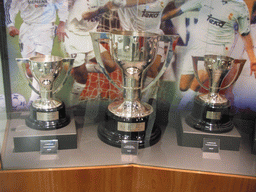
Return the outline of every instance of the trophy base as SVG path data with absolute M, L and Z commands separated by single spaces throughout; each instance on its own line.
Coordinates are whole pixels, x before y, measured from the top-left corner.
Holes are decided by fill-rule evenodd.
M 230 105 L 229 101 L 223 104 L 214 104 L 214 105 L 206 103 L 197 96 L 195 99 L 194 105 L 191 114 L 187 116 L 185 120 L 188 125 L 194 128 L 205 132 L 218 133 L 222 133 L 231 131 L 233 129 L 234 125 L 230 118 L 229 113 L 230 109 Z
M 26 125 L 31 128 L 39 130 L 47 130 L 58 129 L 67 126 L 70 122 L 70 117 L 67 115 L 66 114 L 65 106 L 63 102 L 62 102 L 60 106 L 56 108 L 48 109 L 39 109 L 32 106 L 34 105 L 31 105 L 30 110 L 30 115 L 26 120 Z
M 160 140 L 161 136 L 161 131 L 158 127 L 154 126 L 153 126 L 152 130 L 148 129 L 149 116 L 144 117 L 140 118 L 125 118 L 119 117 L 108 111 L 108 112 L 105 118 L 105 122 L 99 125 L 98 130 L 98 137 L 99 137 L 101 141 L 112 146 L 121 148 L 121 144 L 123 140 L 132 141 L 137 141 L 138 143 L 138 147 L 141 148 L 145 148 L 151 146 L 155 144 Z
M 188 147 L 198 148 L 202 149 L 204 146 L 204 139 L 212 139 L 221 141 L 219 146 L 221 151 L 222 150 L 235 151 L 239 151 L 242 138 L 241 134 L 239 132 L 238 127 L 234 126 L 234 127 L 231 131 L 224 133 L 212 133 L 198 130 L 193 128 L 186 123 L 185 118 L 184 116 L 183 118 L 183 114 L 180 114 L 176 120 L 177 122 L 176 126 L 177 142 L 179 146 Z

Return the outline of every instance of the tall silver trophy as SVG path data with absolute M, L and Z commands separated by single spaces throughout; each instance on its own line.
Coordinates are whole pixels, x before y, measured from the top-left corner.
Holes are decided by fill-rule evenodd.
M 230 118 L 230 109 L 231 105 L 229 100 L 225 96 L 220 94 L 220 90 L 226 89 L 236 82 L 242 70 L 246 60 L 242 60 L 234 59 L 230 57 L 218 55 L 206 55 L 203 57 L 192 57 L 195 75 L 200 85 L 204 88 L 210 92 L 197 96 L 194 101 L 194 105 L 191 114 L 187 116 L 185 120 L 188 125 L 196 129 L 206 132 L 218 133 L 227 132 L 232 130 L 234 126 Z M 204 66 L 208 74 L 209 80 L 209 87 L 206 87 L 200 80 L 198 76 L 198 61 L 204 61 Z M 226 86 L 222 87 L 223 81 L 227 75 L 233 69 L 235 74 Z
M 70 58 L 64 59 L 57 56 L 46 55 L 42 56 L 27 58 L 17 58 L 16 60 L 20 70 L 23 76 L 25 76 L 28 81 L 30 86 L 40 97 L 40 98 L 32 102 L 30 109 L 30 114 L 26 121 L 27 126 L 35 129 L 44 130 L 57 129 L 68 125 L 70 121 L 70 117 L 66 114 L 64 102 L 59 100 L 60 99 L 53 98 L 53 95 L 59 91 L 62 87 L 67 79 L 73 64 L 74 59 Z M 34 80 L 36 80 L 39 85 L 39 91 L 32 85 Z M 27 67 L 31 71 L 32 77 L 27 75 Z
M 98 129 L 98 137 L 104 142 L 113 146 L 120 147 L 123 140 L 128 140 L 137 141 L 139 144 L 139 148 L 145 147 L 145 143 L 150 146 L 158 142 L 162 133 L 157 127 L 153 127 L 148 140 L 146 142 L 146 133 L 149 122 L 149 116 L 152 114 L 153 110 L 152 106 L 146 103 L 141 101 L 141 96 L 142 92 L 151 87 L 162 75 L 170 63 L 165 62 L 162 68 L 156 77 L 147 87 L 143 89 L 143 82 L 147 71 L 154 61 L 158 51 L 158 47 L 160 40 L 165 41 L 167 48 L 165 56 L 170 58 L 174 52 L 168 51 L 172 41 L 179 36 L 166 36 L 162 39 L 159 35 L 153 33 L 125 31 L 116 31 L 114 32 L 106 33 L 96 32 L 91 34 L 94 50 L 98 64 L 101 66 L 103 72 L 111 83 L 112 82 L 123 94 L 123 100 L 113 102 L 108 106 L 108 110 L 104 124 L 100 125 Z M 123 80 L 122 87 L 118 87 L 110 77 L 103 63 L 100 53 L 100 43 L 109 44 L 111 58 L 115 61 L 121 70 Z

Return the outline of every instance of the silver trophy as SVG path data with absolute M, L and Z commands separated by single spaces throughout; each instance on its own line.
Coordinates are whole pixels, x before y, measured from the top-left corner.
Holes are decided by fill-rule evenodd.
M 114 84 L 123 94 L 123 100 L 118 101 L 111 103 L 108 107 L 108 111 L 105 124 L 98 127 L 98 135 L 101 140 L 106 143 L 115 146 L 120 147 L 122 140 L 134 140 L 139 142 L 139 147 L 145 147 L 145 134 L 149 117 L 152 114 L 153 110 L 152 106 L 147 103 L 141 101 L 141 93 L 151 87 L 162 75 L 170 63 L 165 62 L 161 70 L 156 77 L 147 87 L 143 89 L 143 82 L 147 71 L 154 61 L 157 55 L 159 42 L 162 41 L 167 45 L 166 57 L 171 58 L 173 52 L 168 50 L 172 44 L 173 40 L 178 38 L 178 36 L 165 36 L 165 38 L 153 33 L 125 31 L 113 31 L 115 32 L 105 33 L 98 32 L 90 33 L 92 38 L 94 50 L 97 62 L 101 67 L 103 72 L 110 82 Z M 123 80 L 122 87 L 117 86 L 115 82 L 110 77 L 102 61 L 100 47 L 100 43 L 108 44 L 110 50 L 110 54 L 112 58 L 117 64 L 121 70 Z M 154 127 L 149 140 L 149 145 L 155 144 L 159 139 L 161 135 L 161 131 Z
M 229 100 L 224 97 L 226 96 L 219 94 L 220 90 L 226 89 L 236 82 L 242 70 L 246 60 L 242 60 L 234 59 L 230 57 L 218 55 L 206 55 L 203 57 L 192 57 L 193 61 L 195 76 L 200 85 L 204 88 L 209 91 L 208 93 L 199 95 L 195 99 L 193 108 L 191 114 L 186 117 L 186 123 L 190 126 L 196 129 L 207 132 L 218 133 L 227 132 L 232 130 L 234 126 L 230 118 L 230 109 L 231 105 Z M 204 61 L 204 66 L 208 74 L 209 82 L 209 87 L 206 87 L 200 80 L 198 76 L 198 61 Z M 235 70 L 235 74 L 226 86 L 222 87 L 223 81 L 227 75 L 231 70 Z
M 69 58 L 65 59 L 57 56 L 46 55 L 42 56 L 27 58 L 17 58 L 17 63 L 22 74 L 25 76 L 29 83 L 29 86 L 41 97 L 31 103 L 30 110 L 30 114 L 26 121 L 26 125 L 32 128 L 37 129 L 44 130 L 55 129 L 63 127 L 69 124 L 70 120 L 69 116 L 66 114 L 64 102 L 60 101 L 59 99 L 53 98 L 53 95 L 59 91 L 62 87 L 67 79 L 73 64 L 74 59 Z M 39 85 L 39 91 L 32 85 L 34 80 L 36 80 Z M 27 76 L 27 67 L 31 71 L 32 77 Z

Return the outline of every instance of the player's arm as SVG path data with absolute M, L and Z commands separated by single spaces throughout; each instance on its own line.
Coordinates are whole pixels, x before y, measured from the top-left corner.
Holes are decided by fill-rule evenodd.
M 19 35 L 19 31 L 15 26 L 15 20 L 16 16 L 19 11 L 18 6 L 19 8 L 18 2 L 14 0 L 13 1 L 11 0 L 7 0 L 5 4 L 5 6 L 6 14 L 5 12 L 6 18 L 6 24 L 8 29 L 9 35 L 13 37 L 17 35 Z
M 249 34 L 241 34 L 242 39 L 244 43 L 245 48 L 245 52 L 246 51 L 250 61 L 251 74 L 250 74 L 251 76 L 253 72 L 256 78 L 256 58 L 254 53 L 252 40 L 250 32 Z
M 162 16 L 162 21 L 163 21 L 173 18 L 182 14 L 183 14 L 183 12 L 180 7 L 175 9 L 174 9 L 167 12 Z
M 57 0 L 56 5 L 58 12 L 58 14 L 60 21 L 57 28 L 56 33 L 58 37 L 59 42 L 60 41 L 64 41 L 66 36 L 67 37 L 68 37 L 65 31 L 65 26 L 68 16 L 68 1 L 66 0 Z
M 10 36 L 15 37 L 17 35 L 19 35 L 19 30 L 14 26 L 10 26 L 9 28 L 8 26 L 8 31 Z
M 58 35 L 58 40 L 61 41 L 65 42 L 64 41 L 66 36 L 68 39 L 68 36 L 65 31 L 65 26 L 66 22 L 62 21 L 60 21 L 56 31 L 57 37 Z
M 202 0 L 191 0 L 187 1 L 187 2 L 183 4 L 179 7 L 175 9 L 172 9 L 165 13 L 162 17 L 162 21 L 164 21 L 170 19 L 171 19 L 180 15 L 186 12 L 198 9 L 201 9 L 202 7 Z
M 93 18 L 110 10 L 114 10 L 119 8 L 122 7 L 129 7 L 144 4 L 148 3 L 152 3 L 156 1 L 157 0 L 111 0 L 113 1 L 108 1 L 104 6 L 100 7 L 96 10 L 91 12 L 86 12 L 82 14 L 82 18 L 86 20 L 92 19 Z

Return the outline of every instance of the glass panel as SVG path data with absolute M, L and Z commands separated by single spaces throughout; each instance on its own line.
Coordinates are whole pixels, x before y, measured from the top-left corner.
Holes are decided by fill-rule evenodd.
M 6 128 L 7 116 L 6 107 L 5 96 L 3 76 L 2 69 L 2 58 L 1 58 L 0 63 L 0 149 L 2 149 L 3 142 L 4 138 L 5 128 Z M 1 55 L 0 56 L 1 57 Z
M 205 54 L 214 54 L 230 56 L 229 50 L 235 51 L 232 36 L 239 43 L 237 26 L 233 27 L 234 21 L 241 21 L 239 29 L 247 34 L 249 28 L 247 17 L 238 15 L 245 6 L 241 4 L 234 13 L 227 12 L 224 6 L 233 5 L 233 1 L 186 1 L 182 0 L 172 1 L 156 1 L 151 4 L 135 5 L 112 11 L 102 8 L 104 1 L 96 1 L 70 0 L 66 32 L 68 36 L 62 44 L 58 39 L 61 21 L 52 3 L 57 1 L 32 0 L 23 2 L 32 10 L 19 10 L 15 15 L 15 26 L 21 32 L 10 35 L 8 30 L 2 30 L 7 36 L 2 42 L 8 48 L 8 64 L 2 64 L 5 70 L 1 71 L 0 98 L 4 102 L 4 95 L 10 95 L 5 100 L 12 101 L 7 111 L 11 111 L 11 117 L 5 142 L 5 148 L 2 158 L 3 169 L 45 168 L 107 165 L 133 163 L 163 167 L 248 175 L 255 175 L 256 166 L 255 157 L 250 151 L 251 143 L 249 143 L 254 127 L 255 110 L 232 109 L 235 114 L 248 116 L 246 120 L 237 118 L 236 126 L 233 130 L 224 123 L 224 128 L 218 134 L 194 129 L 193 124 L 206 127 L 207 121 L 214 125 L 222 123 L 222 112 L 228 112 L 230 106 L 227 99 L 219 99 L 217 105 L 214 100 L 224 76 L 231 64 L 226 57 L 216 64 L 215 57 L 208 58 L 208 71 L 212 70 L 214 74 L 206 75 L 204 61 Z M 245 99 L 249 94 L 254 98 L 242 100 L 241 106 L 248 104 L 245 108 L 255 105 L 253 87 L 256 79 L 250 76 L 250 80 L 241 80 L 236 86 L 238 92 L 244 88 Z M 201 73 L 197 76 L 203 77 L 203 83 L 211 79 L 213 97 L 209 102 L 207 91 L 195 83 L 193 61 L 191 55 L 196 59 L 195 65 Z M 178 12 L 175 18 L 166 20 L 160 24 L 162 13 L 182 6 L 182 11 Z M 94 18 L 82 19 L 82 14 L 87 8 L 101 14 Z M 97 29 L 96 38 L 98 44 L 94 47 L 87 29 Z M 244 44 L 235 43 L 239 53 L 233 54 L 235 59 L 240 59 Z M 1 142 L 6 122 L 5 106 L 2 113 Z M 143 94 L 142 88 L 150 84 L 160 74 L 161 78 Z M 12 3 L 18 2 L 17 8 L 22 8 L 22 1 L 6 0 L 6 11 Z M 194 102 L 194 97 L 201 94 L 205 96 Z M 69 74 L 73 57 L 75 60 L 71 75 Z M 34 58 L 37 52 L 47 56 Z M 28 84 L 40 91 L 40 97 Z M 61 86 L 66 73 L 68 77 L 63 87 Z M 179 34 L 179 38 L 175 40 L 168 37 Z M 197 90 L 188 89 L 194 82 Z M 161 67 L 167 68 L 165 74 L 161 74 Z M 111 81 L 116 83 L 121 90 L 112 85 Z M 194 115 L 187 119 L 193 108 Z M 218 15 L 220 6 L 224 14 Z M 36 15 L 44 16 L 41 21 Z M 218 16 L 222 16 L 225 21 L 221 21 Z M 217 38 L 212 34 L 216 34 L 223 38 Z M 201 114 L 207 109 L 207 115 Z M 48 17 L 43 14 L 53 13 Z M 26 13 L 36 13 L 32 16 Z M 231 99 L 238 98 L 238 94 Z M 216 15 L 211 14 L 212 9 Z M 112 65 L 114 60 L 117 65 Z M 111 73 L 107 79 L 107 73 Z M 191 127 L 189 123 L 194 122 Z M 203 12 L 198 11 L 202 8 Z

